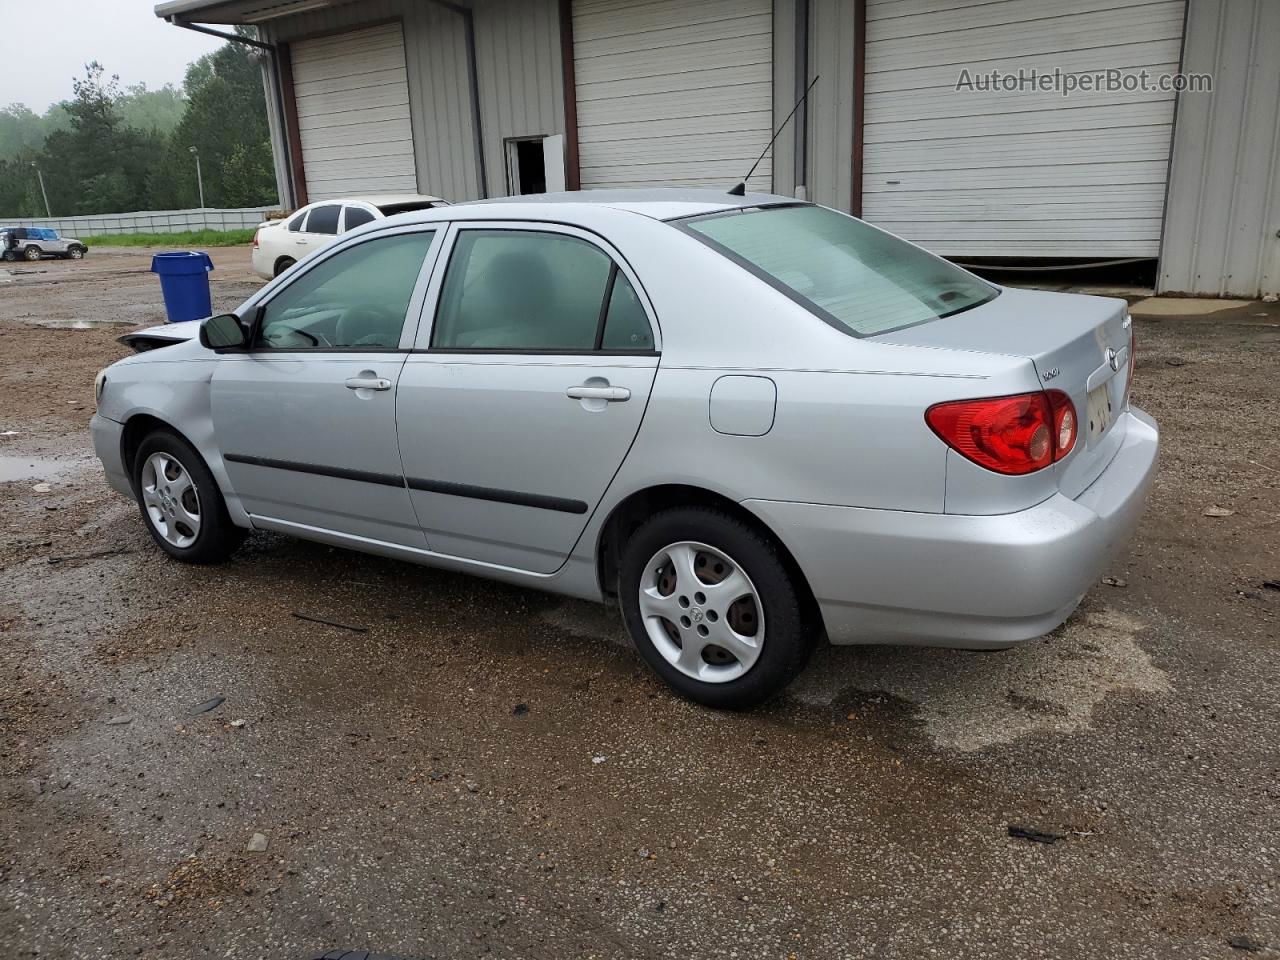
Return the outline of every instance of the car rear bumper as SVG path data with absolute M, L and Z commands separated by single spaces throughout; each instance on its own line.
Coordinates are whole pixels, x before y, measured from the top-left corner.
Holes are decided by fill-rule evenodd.
M 1122 415 L 1127 419 L 1124 443 L 1104 472 L 1074 501 L 1059 493 L 1036 506 L 1015 513 L 987 516 L 932 514 L 756 500 L 743 502 L 781 537 L 803 570 L 818 601 L 830 640 L 837 644 L 892 643 L 998 649 L 1045 634 L 1066 620 L 1137 526 L 1155 471 L 1159 434 L 1154 420 L 1135 408 Z
M 133 497 L 128 471 L 123 463 L 122 445 L 123 425 L 96 413 L 91 420 L 90 426 L 95 452 L 102 464 L 109 486 L 128 497 Z

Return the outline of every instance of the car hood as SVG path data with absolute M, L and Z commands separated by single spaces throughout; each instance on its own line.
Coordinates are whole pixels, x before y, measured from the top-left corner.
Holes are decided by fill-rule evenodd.
M 197 338 L 204 319 L 198 319 L 189 321 L 170 323 L 131 332 L 118 338 L 119 342 L 140 353 L 160 347 L 193 340 Z

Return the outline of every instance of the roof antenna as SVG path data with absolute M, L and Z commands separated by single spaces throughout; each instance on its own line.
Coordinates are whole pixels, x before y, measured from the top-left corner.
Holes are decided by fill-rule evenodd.
M 746 177 L 738 184 L 729 190 L 728 194 L 732 196 L 745 196 L 747 182 L 784 128 L 804 102 L 811 90 L 818 80 L 820 75 L 815 75 L 791 111 L 779 126 L 766 146 L 749 171 Z

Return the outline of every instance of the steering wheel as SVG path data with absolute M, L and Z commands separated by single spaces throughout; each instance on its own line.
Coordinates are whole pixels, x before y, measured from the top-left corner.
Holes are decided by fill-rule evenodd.
M 335 339 L 340 346 L 382 346 L 393 348 L 397 345 L 403 320 L 386 306 L 365 304 L 351 307 L 344 312 L 336 324 Z
M 286 335 L 301 337 L 308 341 L 310 346 L 320 346 L 320 339 L 310 332 L 276 323 L 272 325 L 270 330 L 263 333 L 262 338 L 273 346 L 280 346 L 278 341 Z

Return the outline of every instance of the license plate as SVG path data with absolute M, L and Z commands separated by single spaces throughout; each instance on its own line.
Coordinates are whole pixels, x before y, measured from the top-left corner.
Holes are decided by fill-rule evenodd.
M 1104 383 L 1090 391 L 1087 400 L 1087 414 L 1088 440 L 1090 444 L 1104 434 L 1110 427 L 1113 415 L 1108 383 Z

